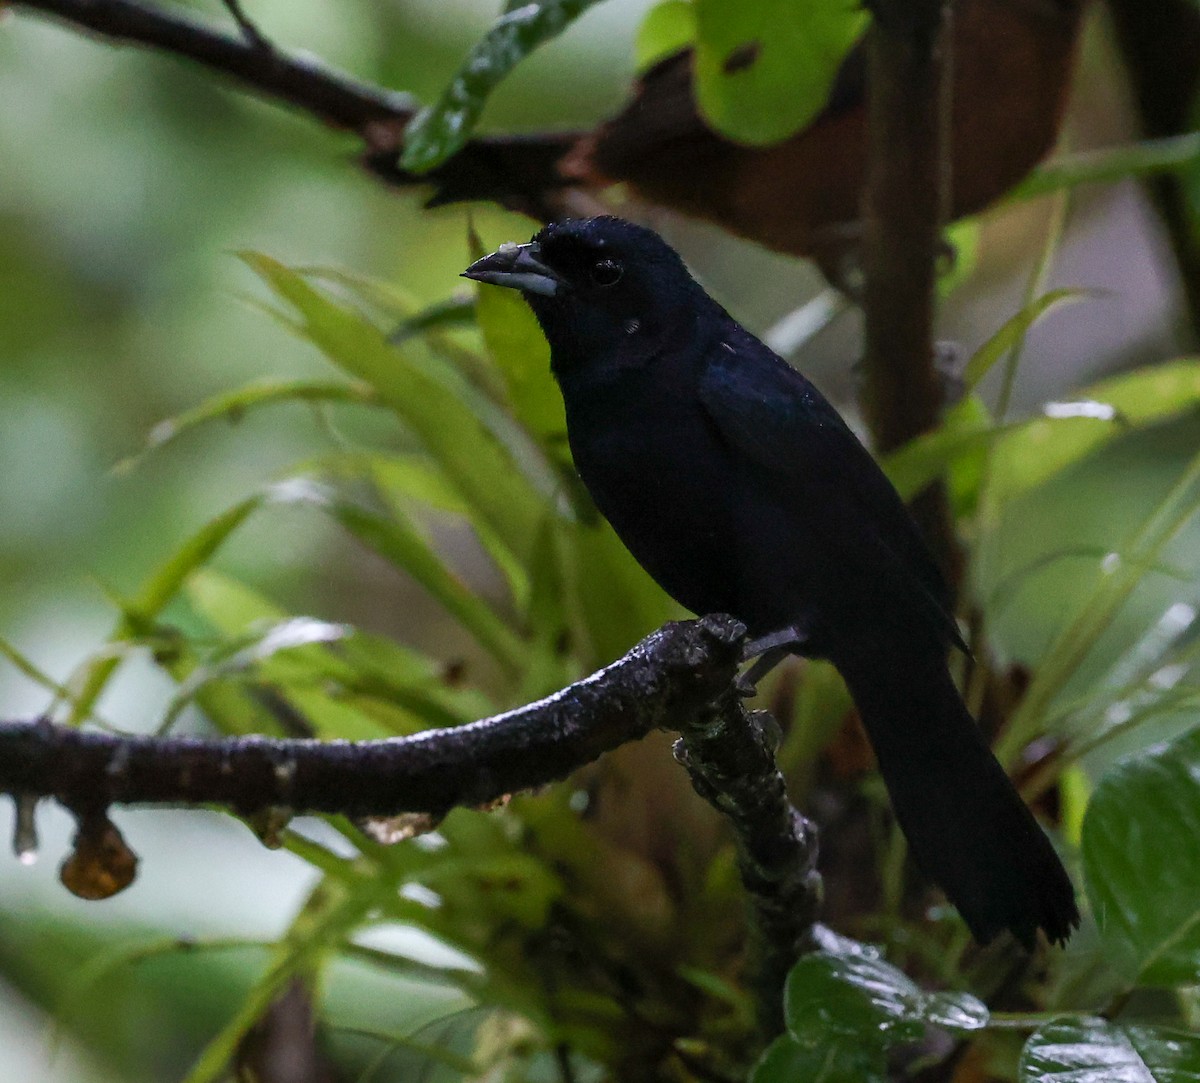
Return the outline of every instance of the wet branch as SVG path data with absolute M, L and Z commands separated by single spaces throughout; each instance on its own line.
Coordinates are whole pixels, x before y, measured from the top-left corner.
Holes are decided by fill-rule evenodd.
M 426 731 L 409 737 L 357 742 L 249 737 L 215 740 L 130 736 L 73 729 L 44 721 L 0 723 L 0 790 L 17 801 L 16 851 L 27 855 L 37 846 L 33 816 L 38 800 L 53 799 L 73 813 L 79 824 L 74 851 L 62 868 L 68 888 L 88 898 L 107 898 L 133 881 L 137 861 L 107 816 L 110 805 L 197 805 L 223 807 L 252 821 L 266 840 L 298 812 L 338 813 L 357 819 L 420 813 L 435 821 L 456 806 L 483 806 L 505 795 L 555 782 L 614 748 L 661 728 L 681 732 L 676 755 L 690 772 L 696 789 L 729 820 L 735 833 L 743 878 L 751 900 L 755 978 L 764 1030 L 782 1030 L 781 997 L 784 976 L 810 932 L 819 898 L 815 830 L 789 803 L 774 757 L 775 722 L 761 712 L 747 713 L 732 684 L 741 661 L 746 629 L 732 618 L 715 616 L 665 625 L 613 664 L 541 701 L 460 727 Z

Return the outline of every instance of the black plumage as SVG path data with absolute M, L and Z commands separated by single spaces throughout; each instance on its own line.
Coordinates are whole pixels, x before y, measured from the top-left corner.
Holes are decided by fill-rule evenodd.
M 1078 919 L 1073 889 L 1055 851 L 984 742 L 948 673 L 947 652 L 961 644 L 940 573 L 904 505 L 866 449 L 811 383 L 735 322 L 692 278 L 676 253 L 653 232 L 613 217 L 551 224 L 526 245 L 509 245 L 469 267 L 467 277 L 521 289 L 550 343 L 553 371 L 564 395 L 570 444 L 578 472 L 597 505 L 639 562 L 668 593 L 694 613 L 727 612 L 742 620 L 756 638 L 794 628 L 800 653 L 830 659 L 847 682 L 876 754 L 896 815 L 921 870 L 942 887 L 981 943 L 1005 929 L 1031 947 L 1039 927 L 1054 941 L 1065 940 Z

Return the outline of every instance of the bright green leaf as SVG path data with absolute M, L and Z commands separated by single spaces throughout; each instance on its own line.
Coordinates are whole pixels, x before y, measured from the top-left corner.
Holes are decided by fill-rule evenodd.
M 996 501 L 1004 501 L 1041 483 L 1110 440 L 1134 428 L 1165 420 L 1200 403 L 1200 358 L 1185 358 L 1109 378 L 1080 392 L 1077 400 L 1105 404 L 1113 409 L 1108 421 L 1098 416 L 1041 416 L 1018 427 L 997 442 L 991 467 L 991 483 Z
M 1117 1026 L 1100 1019 L 1064 1019 L 1041 1028 L 1030 1037 L 1023 1051 L 1020 1064 L 1019 1083 L 1200 1083 L 1200 1038 L 1193 1034 L 1146 1026 Z
M 1019 345 L 1035 324 L 1052 311 L 1065 305 L 1096 296 L 1093 291 L 1070 288 L 1061 288 L 1047 291 L 1011 318 L 977 350 L 967 365 L 964 378 L 968 390 L 974 390 L 983 378 L 999 360 Z
M 524 478 L 511 453 L 458 396 L 435 365 L 423 364 L 419 356 L 390 347 L 379 330 L 351 309 L 338 304 L 311 287 L 305 280 L 278 262 L 260 254 L 246 253 L 242 257 L 280 296 L 296 307 L 304 318 L 303 334 L 344 371 L 367 382 L 415 435 L 471 508 L 517 556 L 529 553 L 544 503 Z
M 261 496 L 254 496 L 237 504 L 208 523 L 192 536 L 155 570 L 135 597 L 126 604 L 124 613 L 109 642 L 120 642 L 155 620 L 177 594 L 189 576 L 198 568 L 204 565 L 228 538 L 262 502 Z M 78 724 L 87 718 L 111 676 L 120 663 L 120 657 L 106 650 L 92 661 L 83 674 L 70 717 L 70 724 Z
M 811 123 L 826 106 L 834 80 L 848 51 L 865 31 L 868 17 L 861 7 L 841 0 L 759 0 L 734 4 L 725 0 L 694 0 L 697 33 L 696 68 L 697 100 L 704 115 L 718 131 L 741 144 L 767 144 L 780 141 Z
M 465 145 L 491 93 L 516 65 L 539 46 L 557 36 L 598 0 L 532 0 L 503 14 L 473 48 L 437 103 L 419 112 L 406 130 L 401 165 L 404 169 L 418 173 L 427 172 L 442 163 Z
M 1200 978 L 1200 728 L 1176 741 L 1119 764 L 1100 781 L 1083 823 L 1082 848 L 1089 901 L 1115 962 L 1129 978 L 1157 984 L 1196 983 Z
M 543 444 L 565 455 L 566 441 L 566 425 L 563 401 L 550 370 L 550 356 L 548 343 L 528 306 L 515 290 L 481 283 L 478 288 L 477 309 L 479 327 L 490 355 L 503 375 L 515 416 Z
M 639 70 L 645 70 L 657 62 L 692 44 L 696 36 L 695 5 L 689 0 L 663 0 L 648 11 L 639 28 L 634 48 L 635 64 Z

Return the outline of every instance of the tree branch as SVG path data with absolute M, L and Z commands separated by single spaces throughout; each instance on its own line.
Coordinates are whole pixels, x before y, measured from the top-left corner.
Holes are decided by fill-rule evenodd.
M 369 142 L 384 138 L 389 128 L 394 128 L 396 141 L 418 106 L 410 96 L 359 82 L 312 59 L 292 56 L 269 45 L 259 32 L 258 37 L 226 34 L 179 12 L 166 10 L 132 0 L 19 0 L 11 5 L 14 10 L 40 11 L 56 19 L 86 29 L 114 43 L 134 43 L 184 57 L 230 77 L 256 93 L 299 108 L 331 126 L 357 134 Z
M 936 259 L 947 208 L 944 166 L 947 151 L 943 129 L 943 60 L 944 16 L 950 0 L 874 0 L 868 5 L 875 16 L 868 38 L 869 142 L 863 242 L 865 341 L 862 400 L 865 416 L 879 451 L 886 454 L 937 425 L 944 402 L 944 390 L 934 364 L 933 339 Z M 938 484 L 916 498 L 912 508 L 952 585 L 961 578 L 961 558 L 943 485 Z
M 769 715 L 747 713 L 733 687 L 744 644 L 745 627 L 725 616 L 667 624 L 607 668 L 541 701 L 461 727 L 426 731 L 410 737 L 358 742 L 249 737 L 215 740 L 114 735 L 57 726 L 48 722 L 0 723 L 0 789 L 18 804 L 14 848 L 23 857 L 37 848 L 32 812 L 39 799 L 53 798 L 73 813 L 79 822 L 74 851 L 63 865 L 63 882 L 85 898 L 107 898 L 133 881 L 137 860 L 107 817 L 110 805 L 157 804 L 221 806 L 249 819 L 268 843 L 292 815 L 302 812 L 340 813 L 355 818 L 424 814 L 434 822 L 455 806 L 483 806 L 510 793 L 557 781 L 617 746 L 663 728 L 681 731 L 676 753 L 700 794 L 729 819 L 735 833 L 742 875 L 751 900 L 754 979 L 763 1027 L 769 1036 L 781 1031 L 783 979 L 811 930 L 820 896 L 815 828 L 790 805 L 774 758 L 776 728 Z
M 653 729 L 683 726 L 730 685 L 740 661 L 744 629 L 728 617 L 670 623 L 641 642 L 619 661 L 541 701 L 464 726 L 424 731 L 409 737 L 357 742 L 247 737 L 218 740 L 129 736 L 59 727 L 46 722 L 0 724 L 0 792 L 26 798 L 52 797 L 77 813 L 135 804 L 217 805 L 246 816 L 276 807 L 298 812 L 340 813 L 355 818 L 414 813 L 442 816 L 454 806 L 481 806 L 516 791 L 538 787 L 559 779 L 623 743 L 642 738 Z
M 682 735 L 675 745 L 675 757 L 689 770 L 696 791 L 734 824 L 740 872 L 752 904 L 750 971 L 754 980 L 760 1028 L 767 1037 L 784 1031 L 783 990 L 787 974 L 799 953 L 813 948 L 812 933 L 822 895 L 822 881 L 816 869 L 818 847 L 815 827 L 788 802 L 784 780 L 774 761 L 779 735 L 776 721 L 764 711 L 748 713 L 733 688 L 681 727 Z
M 403 188 L 425 180 L 450 197 L 479 189 L 508 191 L 513 194 L 501 200 L 508 207 L 545 219 L 554 215 L 552 190 L 569 184 L 556 170 L 554 165 L 578 136 L 567 134 L 542 134 L 525 139 L 516 135 L 494 142 L 474 140 L 435 170 L 418 179 L 402 171 L 396 165 L 406 128 L 419 107 L 413 97 L 356 80 L 312 58 L 292 55 L 271 44 L 258 26 L 246 20 L 239 3 L 226 3 L 243 33 L 232 36 L 182 14 L 135 0 L 16 0 L 11 9 L 40 12 L 62 22 L 85 29 L 114 44 L 131 43 L 182 57 L 230 78 L 252 92 L 304 112 L 330 126 L 357 136 L 364 144 L 363 163 L 377 179 Z

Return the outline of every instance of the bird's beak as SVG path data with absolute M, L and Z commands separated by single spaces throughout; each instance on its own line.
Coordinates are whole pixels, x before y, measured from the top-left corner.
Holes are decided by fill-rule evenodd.
M 551 268 L 540 260 L 540 245 L 534 241 L 526 244 L 509 243 L 502 246 L 495 252 L 478 260 L 462 273 L 462 277 L 512 288 L 553 298 L 564 284 L 563 279 Z

